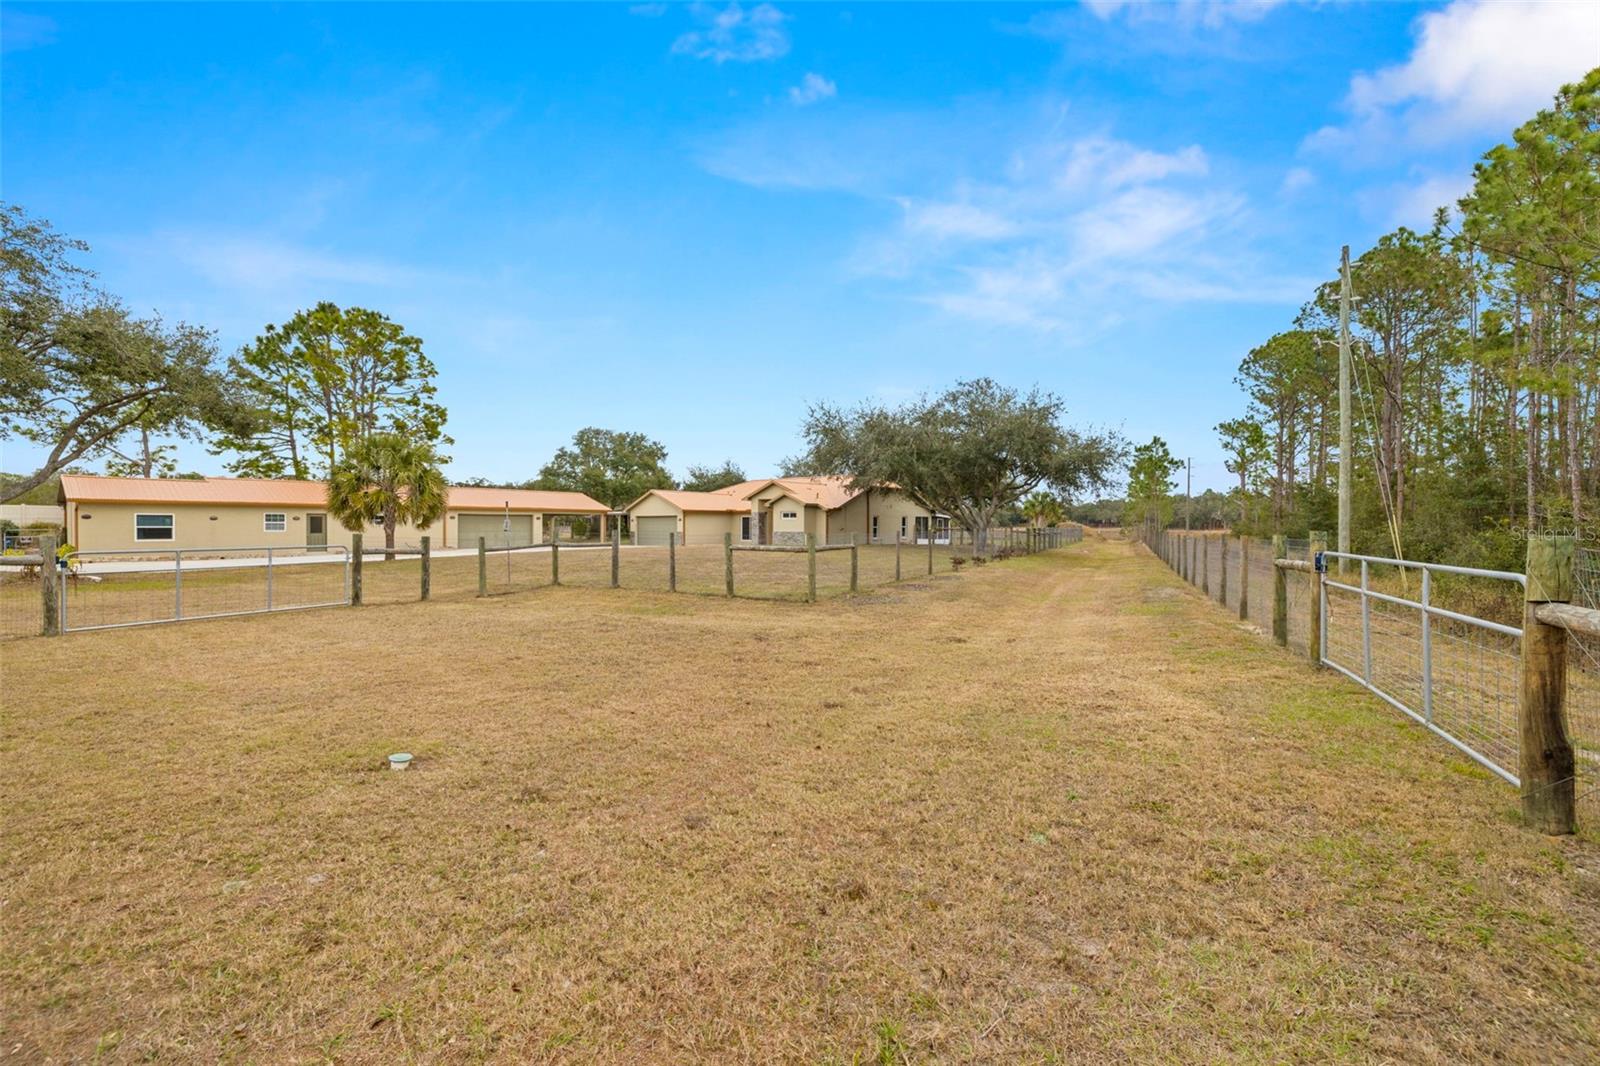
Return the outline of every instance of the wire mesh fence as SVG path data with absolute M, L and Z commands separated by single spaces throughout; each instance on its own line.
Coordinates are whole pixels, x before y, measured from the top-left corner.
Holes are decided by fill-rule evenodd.
M 734 596 L 795 601 L 826 598 L 979 567 L 1007 557 L 1082 542 L 1081 527 L 1046 530 L 993 530 L 986 546 L 976 551 L 967 532 L 936 530 L 916 541 L 818 544 L 815 549 L 731 544 L 726 536 L 714 543 L 645 545 L 592 539 L 434 551 L 423 545 L 401 545 L 388 550 L 366 546 L 356 555 L 340 547 L 295 549 L 263 548 L 75 552 L 48 583 L 60 596 L 52 615 L 67 632 L 359 602 L 374 605 L 507 594 L 557 586 L 728 595 L 730 555 Z M 40 567 L 11 556 L 0 570 L 0 640 L 39 635 L 45 629 Z
M 39 635 L 42 630 L 43 606 L 38 557 L 14 556 L 5 560 L 5 565 L 0 567 L 0 640 Z M 24 562 L 31 557 L 34 562 Z
M 1580 811 L 1600 820 L 1600 638 L 1569 632 L 1568 716 L 1574 744 Z M 1579 547 L 1574 560 L 1574 602 L 1593 610 L 1600 610 L 1600 544 Z
M 1521 768 L 1523 582 L 1522 575 L 1325 552 L 1317 560 L 1310 539 L 1284 539 L 1278 551 L 1294 568 L 1277 567 L 1273 542 L 1216 533 L 1147 532 L 1144 539 L 1169 567 L 1227 610 L 1244 618 L 1298 653 L 1311 658 L 1313 633 L 1321 628 L 1317 661 L 1340 671 L 1427 726 L 1499 776 L 1515 784 Z M 1600 639 L 1573 628 L 1567 632 L 1565 719 L 1574 750 L 1579 817 L 1600 818 Z M 1584 547 L 1575 552 L 1573 604 L 1600 610 L 1600 549 Z M 1274 610 L 1280 580 L 1283 609 Z
M 59 583 L 59 626 L 64 632 L 341 605 L 349 600 L 348 553 L 340 546 L 324 548 L 245 548 L 190 550 L 89 551 L 68 553 L 54 577 Z

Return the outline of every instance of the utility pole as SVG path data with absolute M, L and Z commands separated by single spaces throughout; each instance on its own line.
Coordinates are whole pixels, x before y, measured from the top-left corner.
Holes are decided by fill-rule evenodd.
M 1186 532 L 1191 529 L 1192 507 L 1192 457 L 1186 460 L 1186 494 L 1185 527 Z
M 1349 245 L 1342 247 L 1340 276 L 1339 391 L 1339 470 L 1337 532 L 1336 537 L 1337 551 L 1347 554 L 1350 550 L 1352 448 L 1351 413 L 1351 367 L 1350 314 L 1351 287 L 1350 278 Z M 1347 569 L 1347 560 L 1341 557 L 1339 561 L 1339 571 L 1342 575 Z

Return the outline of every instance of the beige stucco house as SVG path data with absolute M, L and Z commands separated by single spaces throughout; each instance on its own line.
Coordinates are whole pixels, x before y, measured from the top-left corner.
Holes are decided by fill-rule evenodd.
M 69 475 L 61 477 L 60 502 L 64 509 L 67 539 L 83 551 L 100 550 L 350 546 L 352 534 L 326 512 L 326 484 L 313 481 L 215 478 L 193 479 L 149 479 Z M 491 546 L 536 544 L 561 536 L 575 518 L 605 528 L 607 507 L 580 492 L 450 487 L 445 517 L 433 527 L 420 529 L 405 523 L 397 531 L 396 546 L 418 546 L 422 535 L 429 534 L 434 548 L 474 547 L 481 535 Z M 375 523 L 364 537 L 368 549 L 382 545 L 382 526 Z
M 897 535 L 908 543 L 926 543 L 930 532 L 938 542 L 948 542 L 950 531 L 949 517 L 930 513 L 897 488 L 883 486 L 855 491 L 845 477 L 787 477 L 744 482 L 715 492 L 649 491 L 626 507 L 637 544 L 665 544 L 669 533 L 676 533 L 681 544 L 721 543 L 729 533 L 740 544 L 803 545 L 810 534 L 819 543 L 894 543 Z

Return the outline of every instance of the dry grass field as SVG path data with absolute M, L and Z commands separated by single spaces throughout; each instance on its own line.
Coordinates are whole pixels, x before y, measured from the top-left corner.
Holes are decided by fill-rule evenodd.
M 11 641 L 3 656 L 0 1050 L 11 1061 L 593 1062 L 1592 1061 L 1600 1057 L 1600 839 L 1547 839 L 1517 825 L 1515 793 L 1350 684 L 1258 639 L 1135 545 L 1093 538 L 1084 546 L 809 605 L 578 587 Z M 415 770 L 389 773 L 385 754 L 415 752 Z

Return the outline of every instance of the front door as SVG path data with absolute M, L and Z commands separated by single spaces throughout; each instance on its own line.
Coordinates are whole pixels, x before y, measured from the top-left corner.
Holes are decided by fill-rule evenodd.
M 929 518 L 925 516 L 919 516 L 915 518 L 915 533 L 914 538 L 916 543 L 926 543 L 929 535 Z
M 306 543 L 308 548 L 325 548 L 327 544 L 327 534 L 326 515 L 321 513 L 315 513 L 306 515 Z

